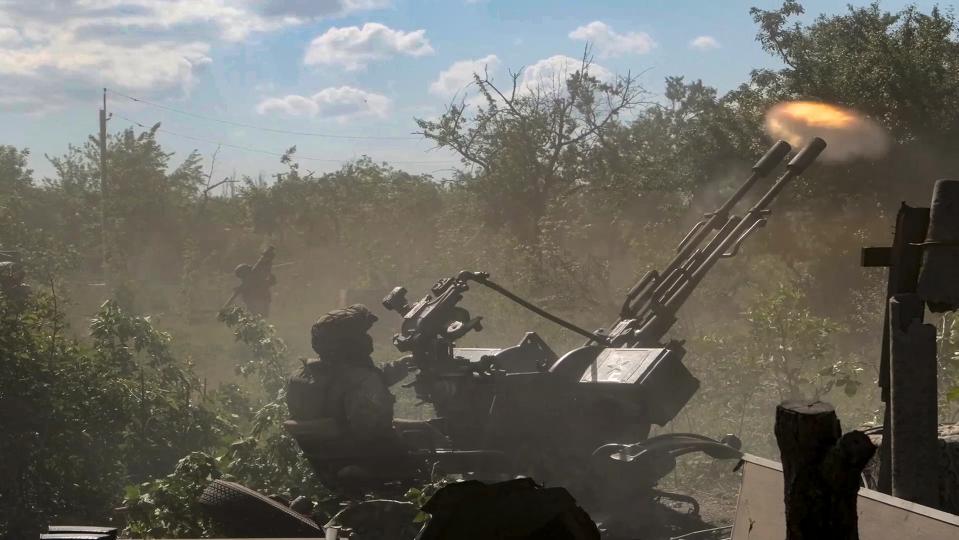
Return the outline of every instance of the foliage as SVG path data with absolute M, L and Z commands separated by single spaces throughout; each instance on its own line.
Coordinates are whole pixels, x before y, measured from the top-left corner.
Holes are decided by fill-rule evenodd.
M 553 80 L 529 81 L 520 73 L 512 74 L 511 88 L 502 89 L 486 75 L 475 74 L 474 81 L 483 102 L 471 116 L 466 102 L 449 104 L 445 114 L 437 120 L 417 120 L 423 136 L 459 154 L 465 164 L 476 168 L 470 173 L 462 174 L 458 179 L 483 205 L 486 224 L 506 224 L 520 242 L 535 248 L 541 240 L 544 218 L 550 208 L 589 183 L 589 164 L 594 150 L 602 146 L 603 138 L 621 116 L 638 105 L 643 92 L 635 78 L 628 75 L 608 82 L 591 70 L 591 60 L 587 51 L 579 67 L 571 66 Z
M 404 495 L 404 499 L 420 508 L 426 504 L 435 493 L 456 479 L 450 476 L 443 476 L 439 478 L 434 478 L 429 482 L 419 487 L 411 487 Z M 413 522 L 417 523 L 424 522 L 428 517 L 427 513 L 420 511 Z
M 847 395 L 854 395 L 860 383 L 856 377 L 859 370 L 849 367 L 845 362 L 829 357 L 834 349 L 830 344 L 841 329 L 838 324 L 813 314 L 804 304 L 802 293 L 795 285 L 780 283 L 773 292 L 761 294 L 756 304 L 747 310 L 746 317 L 750 327 L 746 352 L 755 364 L 756 370 L 774 378 L 780 401 L 804 397 L 821 398 L 834 387 L 841 387 Z
M 300 453 L 295 441 L 283 429 L 282 424 L 287 418 L 285 382 L 291 368 L 288 361 L 286 344 L 275 333 L 275 329 L 259 317 L 251 315 L 238 308 L 221 311 L 219 319 L 233 329 L 236 339 L 250 347 L 253 359 L 237 366 L 243 376 L 258 375 L 261 387 L 266 390 L 267 400 L 253 415 L 248 435 L 232 443 L 225 455 L 226 469 L 230 475 L 251 486 L 266 489 L 276 489 L 281 487 L 289 493 L 325 493 L 324 489 L 318 484 L 309 466 Z
M 855 398 L 863 383 L 862 361 L 859 356 L 838 346 L 847 330 L 832 320 L 815 315 L 808 308 L 800 287 L 794 282 L 782 282 L 772 286 L 770 291 L 759 293 L 748 302 L 743 315 L 748 324 L 742 328 L 724 328 L 701 337 L 691 346 L 699 355 L 688 362 L 695 375 L 712 380 L 694 399 L 677 422 L 690 422 L 689 429 L 718 436 L 732 432 L 743 439 L 752 452 L 775 453 L 775 443 L 772 433 L 772 415 L 767 413 L 780 402 L 790 399 L 812 398 L 833 400 Z M 838 396 L 833 390 L 843 391 Z
M 209 482 L 220 477 L 217 461 L 203 452 L 191 452 L 178 462 L 172 474 L 138 485 L 126 486 L 124 504 L 127 521 L 126 533 L 135 538 L 199 538 L 215 536 L 215 527 L 199 510 L 195 502 Z
M 57 223 L 58 212 L 53 211 L 50 193 L 37 188 L 33 183 L 33 171 L 27 167 L 29 152 L 9 146 L 0 146 L 0 245 L 3 250 L 20 250 L 19 256 L 26 264 L 46 270 L 45 275 L 58 274 L 70 266 L 76 260 L 76 253 L 70 241 L 71 231 Z
M 232 435 L 233 426 L 218 416 L 203 399 L 198 379 L 191 370 L 191 366 L 174 358 L 169 348 L 170 336 L 155 329 L 148 318 L 128 315 L 121 310 L 116 302 L 107 301 L 91 322 L 92 346 L 101 369 L 118 381 L 124 394 L 133 400 L 124 406 L 128 414 L 112 418 L 127 434 L 121 442 L 131 480 L 140 480 L 165 469 L 191 449 L 209 448 Z
M 804 12 L 800 2 L 787 0 L 779 10 L 769 11 L 754 8 L 750 11 L 759 27 L 758 40 L 765 50 L 778 57 L 787 66 L 766 85 L 779 87 L 792 96 L 811 96 L 831 102 L 851 105 L 880 117 L 900 140 L 955 137 L 957 127 L 953 120 L 959 112 L 959 105 L 954 98 L 959 80 L 959 74 L 952 68 L 959 57 L 959 44 L 956 40 L 956 22 L 953 15 L 934 7 L 926 14 L 914 6 L 908 6 L 898 13 L 883 12 L 878 1 L 864 7 L 849 7 L 847 14 L 831 17 L 819 16 L 812 25 L 788 24 L 789 19 Z
M 257 375 L 261 387 L 266 391 L 269 400 L 283 400 L 282 392 L 289 368 L 287 360 L 287 347 L 283 340 L 276 336 L 275 329 L 259 316 L 252 315 L 241 308 L 233 307 L 219 312 L 218 319 L 233 330 L 235 339 L 249 346 L 252 356 L 236 365 L 237 373 L 245 377 Z
M 259 394 L 266 397 L 257 399 L 231 386 L 224 387 L 215 398 L 220 410 L 243 425 L 243 434 L 223 445 L 214 448 L 214 453 L 192 452 L 181 459 L 172 474 L 127 488 L 125 501 L 128 521 L 127 531 L 135 536 L 168 537 L 205 537 L 216 531 L 199 511 L 195 502 L 211 479 L 221 478 L 292 499 L 294 495 L 306 494 L 322 501 L 329 499 L 329 494 L 317 481 L 295 443 L 282 428 L 287 412 L 282 384 L 287 370 L 285 343 L 275 335 L 273 328 L 259 317 L 251 315 L 236 307 L 220 312 L 220 320 L 235 331 L 235 338 L 251 348 L 252 357 L 237 365 L 238 372 L 245 377 L 255 376 L 258 381 Z
M 959 334 L 957 334 L 957 321 L 954 313 L 944 313 L 939 321 L 937 338 L 938 348 L 940 391 L 945 401 L 940 404 L 941 409 L 948 410 L 949 402 L 959 402 Z M 957 411 L 947 420 L 954 421 L 959 421 L 959 411 Z
M 163 474 L 182 456 L 193 450 L 212 447 L 230 428 L 196 398 L 197 381 L 188 366 L 169 355 L 168 336 L 156 331 L 146 319 L 126 315 L 112 301 L 104 304 L 94 320 L 92 346 L 70 339 L 55 296 L 39 291 L 19 311 L 4 303 L 0 307 L 0 370 L 0 413 L 6 434 L 0 441 L 4 460 L 0 484 L 1 536 L 35 534 L 45 522 L 111 521 L 110 511 L 125 485 Z

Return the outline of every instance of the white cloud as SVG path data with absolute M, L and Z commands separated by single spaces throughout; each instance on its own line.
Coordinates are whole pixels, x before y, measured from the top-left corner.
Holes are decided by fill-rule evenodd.
M 245 38 L 250 32 L 269 31 L 322 18 L 343 16 L 362 11 L 386 8 L 392 5 L 392 0 L 45 0 L 30 0 L 22 2 L 5 2 L 2 11 L 6 14 L 59 24 L 65 22 L 87 26 L 155 29 L 160 28 L 170 29 L 180 25 L 204 23 L 214 26 L 223 38 L 233 40 Z
M 214 46 L 225 41 L 239 41 L 256 32 L 267 32 L 329 16 L 340 16 L 357 11 L 387 7 L 391 0 L 31 0 L 11 2 L 0 1 L 0 102 L 23 104 L 23 109 L 39 98 L 46 99 L 46 108 L 67 102 L 94 87 L 104 86 L 155 95 L 186 91 L 195 83 L 198 73 L 210 62 Z
M 344 16 L 355 12 L 387 8 L 392 5 L 392 0 L 248 0 L 251 7 L 264 14 L 271 15 L 302 17 L 312 18 L 336 16 Z
M 16 26 L 24 25 L 31 36 L 42 36 L 65 31 L 77 36 L 116 33 L 120 31 L 135 31 L 143 35 L 152 35 L 164 31 L 172 34 L 189 27 L 197 34 L 231 40 L 243 39 L 255 31 L 268 31 L 304 22 L 305 18 L 270 16 L 250 8 L 245 0 L 56 0 L 54 9 L 50 9 L 51 2 L 38 1 L 6 4 L 0 7 L 0 20 L 10 21 Z
M 495 83 L 494 75 L 500 71 L 500 59 L 492 54 L 479 59 L 458 61 L 440 73 L 437 79 L 430 84 L 430 93 L 438 96 L 458 99 L 467 105 L 484 107 L 488 104 L 480 92 L 470 91 L 469 85 L 473 80 L 473 73 L 483 74 L 484 66 L 488 67 L 490 78 Z M 519 75 L 516 91 L 518 95 L 541 94 L 548 96 L 562 95 L 567 92 L 566 83 L 569 77 L 582 68 L 582 60 L 564 55 L 556 55 L 540 60 L 523 68 Z M 591 63 L 587 73 L 600 80 L 610 82 L 615 81 L 615 74 L 600 64 Z M 512 91 L 512 81 L 507 78 L 505 83 L 498 87 L 508 96 Z M 501 101 L 494 94 L 494 100 Z
M 525 68 L 522 72 L 519 82 L 520 90 L 526 92 L 561 90 L 565 91 L 565 82 L 570 76 L 582 67 L 582 60 L 563 55 L 556 55 L 543 59 Z M 613 73 L 603 66 L 594 63 L 589 66 L 589 74 L 603 81 L 612 81 L 616 77 Z
M 78 42 L 68 38 L 53 41 L 40 48 L 0 49 L 0 75 L 8 75 L 40 78 L 49 75 L 80 81 L 91 78 L 91 74 L 95 74 L 112 86 L 138 90 L 180 88 L 186 90 L 192 84 L 196 70 L 211 61 L 207 55 L 209 48 L 206 43 L 186 43 L 182 44 L 166 42 L 147 43 L 132 47 L 118 47 L 101 42 L 89 41 Z
M 388 117 L 392 103 L 389 97 L 348 86 L 326 88 L 311 96 L 289 95 L 284 97 L 264 99 L 257 107 L 257 112 L 262 115 L 279 113 L 290 116 L 333 119 L 341 121 L 363 116 Z
M 363 69 L 370 62 L 389 58 L 399 54 L 417 57 L 434 53 L 423 29 L 407 32 L 392 29 L 380 23 L 366 23 L 361 27 L 355 26 L 338 28 L 334 27 L 314 39 L 309 45 L 304 60 L 305 65 L 340 65 L 349 70 Z
M 315 116 L 319 109 L 318 104 L 311 98 L 298 95 L 289 95 L 279 98 L 268 98 L 257 105 L 257 112 L 262 115 L 274 113 L 281 113 L 290 116 Z
M 20 33 L 17 29 L 9 27 L 0 27 L 0 45 L 8 46 L 17 44 L 23 41 Z
M 717 49 L 721 47 L 721 45 L 716 38 L 706 35 L 699 36 L 691 40 L 689 44 L 690 48 L 703 51 Z
M 452 97 L 462 93 L 473 81 L 474 73 L 483 74 L 485 69 L 491 72 L 496 71 L 501 63 L 499 59 L 494 53 L 474 60 L 463 60 L 455 62 L 445 70 L 441 71 L 437 79 L 430 84 L 429 93 L 443 97 Z
M 624 34 L 617 33 L 608 25 L 600 21 L 594 21 L 586 25 L 578 27 L 569 34 L 570 39 L 587 41 L 593 44 L 600 58 L 606 58 L 620 56 L 628 54 L 646 54 L 658 45 L 649 34 L 644 32 L 631 32 Z

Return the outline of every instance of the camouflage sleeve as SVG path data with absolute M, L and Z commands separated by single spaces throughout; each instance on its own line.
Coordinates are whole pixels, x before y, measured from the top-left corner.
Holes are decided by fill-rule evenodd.
M 348 424 L 354 436 L 361 439 L 375 438 L 388 434 L 392 428 L 393 408 L 394 398 L 377 373 L 371 373 L 360 381 L 353 391 L 347 394 L 345 405 L 345 413 Z

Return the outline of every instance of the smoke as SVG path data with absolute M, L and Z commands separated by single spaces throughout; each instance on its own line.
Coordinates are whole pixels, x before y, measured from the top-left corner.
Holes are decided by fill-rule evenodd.
M 854 110 L 824 103 L 807 101 L 791 101 L 777 104 L 766 113 L 765 122 L 766 131 L 771 137 L 783 139 L 797 148 L 804 145 L 811 139 L 818 136 L 829 144 L 821 156 L 822 160 L 834 163 L 844 162 L 860 158 L 876 158 L 882 155 L 890 145 L 891 138 L 882 126 Z

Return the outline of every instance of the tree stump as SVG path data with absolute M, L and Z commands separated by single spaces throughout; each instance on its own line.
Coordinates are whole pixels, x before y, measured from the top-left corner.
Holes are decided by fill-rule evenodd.
M 865 434 L 856 430 L 842 436 L 840 423 L 832 405 L 817 401 L 787 401 L 778 406 L 776 412 L 775 434 L 780 451 L 783 468 L 786 523 L 786 540 L 817 540 L 827 538 L 839 540 L 858 540 L 858 518 L 856 506 L 861 472 L 877 449 Z

